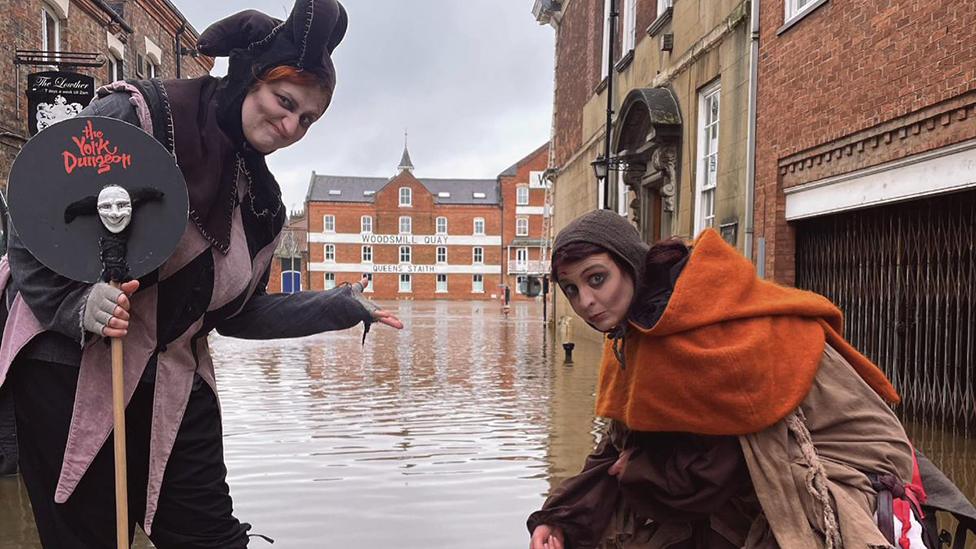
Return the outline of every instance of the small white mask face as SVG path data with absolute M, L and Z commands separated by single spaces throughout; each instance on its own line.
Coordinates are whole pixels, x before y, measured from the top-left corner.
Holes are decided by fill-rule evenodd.
M 104 226 L 111 232 L 116 234 L 121 232 L 126 229 L 131 220 L 132 209 L 130 195 L 124 188 L 116 185 L 111 185 L 102 189 L 97 198 L 97 208 L 99 216 Z

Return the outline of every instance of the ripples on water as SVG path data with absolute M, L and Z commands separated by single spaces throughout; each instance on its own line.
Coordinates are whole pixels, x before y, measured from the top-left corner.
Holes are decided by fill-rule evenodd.
M 275 548 L 317 548 L 369 546 L 413 549 L 456 546 L 491 549 L 527 546 L 526 516 L 540 505 L 550 488 L 577 471 L 593 445 L 600 424 L 592 415 L 599 347 L 577 342 L 574 367 L 563 365 L 561 348 L 555 356 L 543 333 L 540 305 L 533 303 L 517 303 L 506 319 L 496 303 L 391 302 L 407 327 L 399 332 L 376 324 L 362 347 L 361 328 L 296 340 L 246 341 L 212 337 L 224 422 L 225 454 L 237 517 L 277 540 Z M 923 447 L 976 498 L 976 450 L 972 440 L 919 426 L 915 432 Z M 0 479 L 0 548 L 37 547 L 26 497 L 15 479 Z M 250 546 L 266 546 L 255 539 Z

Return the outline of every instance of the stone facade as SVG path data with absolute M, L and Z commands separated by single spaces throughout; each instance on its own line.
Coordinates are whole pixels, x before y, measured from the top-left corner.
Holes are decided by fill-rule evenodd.
M 751 33 L 749 2 L 740 0 L 689 1 L 617 0 L 619 10 L 612 105 L 615 112 L 611 131 L 611 155 L 627 163 L 625 171 L 611 172 L 610 206 L 633 220 L 647 241 L 651 242 L 674 235 L 691 240 L 704 226 L 713 226 L 740 249 L 746 249 L 748 101 Z M 555 232 L 583 213 L 603 206 L 602 189 L 598 186 L 591 164 L 604 150 L 608 86 L 603 74 L 606 61 L 603 45 L 605 0 L 567 0 L 553 4 L 559 11 L 535 10 L 538 20 L 550 23 L 556 30 L 553 161 L 548 174 L 553 183 Z M 564 326 L 563 335 L 571 333 L 573 324 L 579 324 L 577 337 L 596 339 L 600 336 L 580 323 L 563 297 L 557 293 L 555 318 Z M 715 139 L 706 139 L 706 102 L 716 108 Z M 625 34 L 633 28 L 633 49 L 625 46 Z M 626 15 L 628 7 L 635 10 L 634 17 Z M 623 24 L 634 20 L 633 27 Z
M 96 53 L 106 60 L 121 53 L 124 78 L 148 77 L 147 73 L 137 74 L 139 58 L 151 59 L 158 68 L 156 75 L 162 79 L 175 78 L 177 58 L 175 50 L 176 35 L 180 33 L 183 48 L 196 48 L 197 33 L 183 18 L 179 11 L 167 0 L 127 0 L 108 2 L 97 0 L 0 0 L 0 11 L 5 15 L 0 21 L 0 51 L 6 52 L 0 59 L 0 71 L 7 76 L 0 85 L 0 187 L 5 189 L 8 175 L 14 158 L 27 138 L 27 102 L 25 92 L 28 74 L 52 69 L 15 64 L 15 50 L 46 50 L 43 33 L 45 12 L 55 21 L 58 38 L 56 48 L 61 52 Z M 207 75 L 214 64 L 211 58 L 184 55 L 181 59 L 181 75 L 186 78 Z M 94 77 L 97 86 L 107 83 L 109 76 L 108 64 L 100 67 L 64 69 Z
M 811 9 L 788 21 L 782 0 L 762 3 L 759 77 L 756 212 L 756 230 L 764 249 L 765 276 L 792 285 L 796 278 L 794 221 L 976 186 L 976 158 L 966 151 L 976 138 L 976 6 L 973 2 L 890 0 L 877 5 L 831 1 L 813 3 Z M 924 175 L 911 175 L 911 165 L 924 169 Z

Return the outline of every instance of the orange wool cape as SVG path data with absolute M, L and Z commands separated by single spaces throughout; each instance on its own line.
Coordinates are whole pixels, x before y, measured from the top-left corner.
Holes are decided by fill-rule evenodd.
M 827 342 L 838 351 L 873 390 L 888 402 L 897 403 L 900 397 L 881 370 L 842 338 L 843 313 L 824 296 L 758 279 L 753 264 L 725 242 L 713 229 L 699 235 L 662 317 L 650 330 L 631 322 L 624 340 L 625 369 L 620 367 L 607 338 L 602 361 L 596 405 L 596 414 L 620 421 L 632 430 L 686 432 L 711 435 L 741 435 L 760 431 L 782 419 L 800 405 L 811 387 Z

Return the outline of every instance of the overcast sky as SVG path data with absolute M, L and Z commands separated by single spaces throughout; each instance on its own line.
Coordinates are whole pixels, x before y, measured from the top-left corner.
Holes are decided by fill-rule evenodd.
M 320 174 L 392 177 L 401 157 L 405 128 L 409 133 L 409 149 L 418 178 L 492 178 L 548 140 L 551 130 L 554 30 L 537 24 L 531 13 L 532 0 L 342 0 L 350 19 L 346 37 L 334 53 L 338 83 L 332 106 L 302 141 L 269 157 L 269 164 L 282 187 L 284 203 L 291 209 L 301 209 L 312 170 Z M 251 0 L 208 2 L 197 0 L 172 0 L 199 33 L 218 19 L 244 9 L 257 9 L 284 19 L 294 2 L 286 0 Z M 219 59 L 213 73 L 218 76 L 226 71 L 226 62 Z

